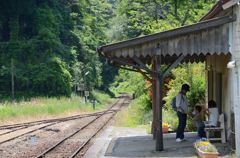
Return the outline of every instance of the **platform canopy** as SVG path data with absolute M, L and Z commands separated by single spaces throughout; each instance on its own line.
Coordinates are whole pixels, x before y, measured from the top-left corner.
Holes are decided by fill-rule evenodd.
M 170 72 L 174 68 L 181 62 L 194 62 L 205 61 L 206 55 L 221 54 L 230 54 L 231 32 L 232 22 L 236 20 L 236 15 L 228 15 L 226 16 L 220 17 L 209 20 L 199 22 L 192 25 L 186 26 L 179 28 L 146 36 L 136 38 L 120 42 L 99 47 L 98 52 L 100 55 L 108 59 L 109 63 L 115 66 L 132 71 L 136 71 L 142 73 L 146 78 L 152 82 L 153 100 L 152 98 L 153 120 L 153 126 L 152 128 L 153 136 L 156 140 L 156 151 L 163 151 L 162 117 L 163 95 L 163 80 Z M 169 66 L 164 70 L 161 70 L 160 67 L 163 63 Z M 151 67 L 146 65 L 151 63 Z
M 235 20 L 235 16 L 231 16 L 226 16 L 196 23 L 192 25 L 186 26 L 171 30 L 150 35 L 136 38 L 124 41 L 103 46 L 98 48 L 98 53 L 111 61 L 111 63 L 120 64 L 122 65 L 122 61 L 127 62 L 134 63 L 133 58 L 137 58 L 141 59 L 145 63 L 151 63 L 151 57 L 155 55 L 162 55 L 162 63 L 168 64 L 173 62 L 178 56 L 183 55 L 185 56 L 184 61 L 189 62 L 200 61 L 204 61 L 206 55 L 217 54 L 226 54 L 230 53 L 229 36 L 229 23 Z

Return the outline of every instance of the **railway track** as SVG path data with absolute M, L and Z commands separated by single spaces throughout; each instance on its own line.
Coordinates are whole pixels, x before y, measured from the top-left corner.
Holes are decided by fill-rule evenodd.
M 120 100 L 118 100 L 107 110 L 90 114 L 78 115 L 63 118 L 46 120 L 37 121 L 24 123 L 19 124 L 9 125 L 0 126 L 0 131 L 3 130 L 9 130 L 0 134 L 0 138 L 3 137 L 7 137 L 9 134 L 23 130 L 24 130 L 28 129 L 32 127 L 33 129 L 27 131 L 9 138 L 2 141 L 0 141 L 0 145 L 23 136 L 48 127 L 55 125 L 59 123 L 76 120 L 79 119 L 101 115 L 104 113 L 112 113 L 115 111 L 110 109 L 114 106 Z M 34 126 L 39 126 L 41 127 L 34 128 Z
M 82 155 L 87 148 L 86 145 L 88 146 L 93 137 L 95 137 L 114 116 L 120 109 L 123 105 L 127 104 L 130 99 L 126 95 L 120 98 L 110 107 L 107 110 L 95 113 L 82 115 L 78 115 L 64 118 L 31 122 L 21 124 L 9 125 L 0 126 L 0 157 L 22 158 L 29 157 L 27 158 L 40 157 L 48 157 L 52 158 L 59 157 L 78 157 Z M 1 133 L 1 127 L 3 132 L 6 133 Z M 10 130 L 5 132 L 4 130 Z
M 103 129 L 110 120 L 114 117 L 117 112 L 124 104 L 125 99 L 121 99 L 121 102 L 117 102 L 110 108 L 116 112 L 112 113 L 107 113 L 107 111 L 100 115 L 99 115 L 95 118 L 77 130 L 60 140 L 45 150 L 37 156 L 37 158 L 54 157 L 67 157 L 72 158 L 76 156 L 92 139 L 94 137 Z M 89 136 L 85 136 L 87 137 L 83 139 L 81 137 L 82 135 L 86 135 L 87 132 Z M 89 134 L 89 128 L 94 128 L 94 130 L 92 130 Z
M 48 123 L 53 122 L 62 121 L 74 119 L 78 118 L 87 117 L 94 115 L 100 114 L 106 111 L 108 111 L 112 108 L 110 107 L 109 109 L 102 111 L 94 113 L 89 114 L 85 114 L 77 115 L 61 118 L 51 119 L 41 120 L 28 122 L 15 124 L 6 125 L 2 125 L 0 126 L 0 130 L 5 130 L 15 128 L 27 127 L 40 124 L 44 123 Z M 119 98 L 126 97 L 124 98 L 129 98 L 129 96 L 127 95 L 122 94 Z M 113 106 L 115 104 L 114 102 Z
M 25 123 L 13 125 L 8 125 L 1 128 L 0 127 L 0 131 L 4 130 L 8 130 L 6 132 L 0 133 L 0 136 L 4 135 L 21 130 L 31 127 L 43 124 L 50 124 L 47 126 L 46 127 L 62 122 L 63 122 L 79 119 L 83 118 L 90 117 L 98 115 L 100 115 L 106 111 L 100 111 L 102 112 L 91 113 L 93 114 L 77 115 L 73 116 L 64 118 L 55 119 L 40 121 Z M 114 111 L 105 110 L 108 111 L 110 113 Z M 1 141 L 0 143 L 1 145 Z
M 42 120 L 30 122 L 22 123 L 19 124 L 5 125 L 0 126 L 0 130 L 7 130 L 11 129 L 20 128 L 32 126 L 41 124 L 46 123 L 56 122 L 68 120 L 80 118 L 85 117 L 87 117 L 103 113 L 105 111 L 100 111 L 102 112 L 98 112 L 89 114 L 76 115 L 68 117 L 60 118 L 52 119 Z M 109 110 L 104 110 L 107 111 Z

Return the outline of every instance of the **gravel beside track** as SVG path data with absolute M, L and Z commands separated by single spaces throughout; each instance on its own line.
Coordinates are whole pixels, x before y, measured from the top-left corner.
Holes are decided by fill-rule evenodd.
M 52 158 L 59 157 L 81 157 L 83 148 L 85 150 L 91 140 L 108 123 L 114 116 L 121 107 L 127 103 L 131 99 L 128 97 L 122 97 L 107 110 L 102 112 L 99 112 L 94 114 L 84 115 L 86 117 L 79 116 L 75 116 L 66 118 L 62 118 L 59 120 L 54 119 L 49 121 L 45 120 L 42 122 L 37 122 L 37 124 L 31 123 L 29 125 L 23 124 L 19 124 L 13 127 L 13 125 L 5 126 L 0 126 L 0 157 L 8 158 L 20 158 L 43 157 L 48 157 Z M 26 126 L 29 127 L 22 128 Z

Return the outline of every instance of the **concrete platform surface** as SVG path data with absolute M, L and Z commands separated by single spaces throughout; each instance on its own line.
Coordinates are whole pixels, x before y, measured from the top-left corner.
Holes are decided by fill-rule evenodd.
M 152 138 L 152 135 L 147 134 L 144 129 L 123 128 L 115 127 L 109 127 L 97 138 L 94 143 L 87 152 L 83 158 L 138 158 L 145 157 L 149 158 L 158 157 L 184 158 L 192 158 L 197 156 L 193 147 L 193 144 L 196 138 L 196 133 L 185 133 L 186 141 L 179 143 L 175 143 L 175 134 L 164 134 L 164 151 L 160 152 L 155 152 L 155 142 Z

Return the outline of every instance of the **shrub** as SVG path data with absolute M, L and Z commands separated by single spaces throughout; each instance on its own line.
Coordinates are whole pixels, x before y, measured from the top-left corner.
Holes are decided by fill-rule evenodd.
M 169 90 L 167 93 L 166 97 L 163 98 L 166 102 L 165 106 L 164 104 L 165 111 L 168 115 L 163 117 L 171 122 L 173 125 L 172 124 L 173 129 L 176 129 L 177 123 L 177 117 L 175 113 L 172 109 L 171 104 L 172 98 L 176 96 L 180 90 L 182 85 L 182 84 L 187 83 L 190 85 L 190 90 L 187 95 L 190 104 L 189 111 L 190 112 L 192 111 L 194 106 L 199 102 L 205 100 L 205 71 L 204 64 L 202 63 L 195 64 L 184 64 L 180 66 L 173 70 L 172 71 L 173 78 L 171 80 L 166 86 L 167 86 Z M 193 122 L 191 118 L 192 117 L 188 117 L 186 130 L 190 131 L 195 130 L 194 120 Z

